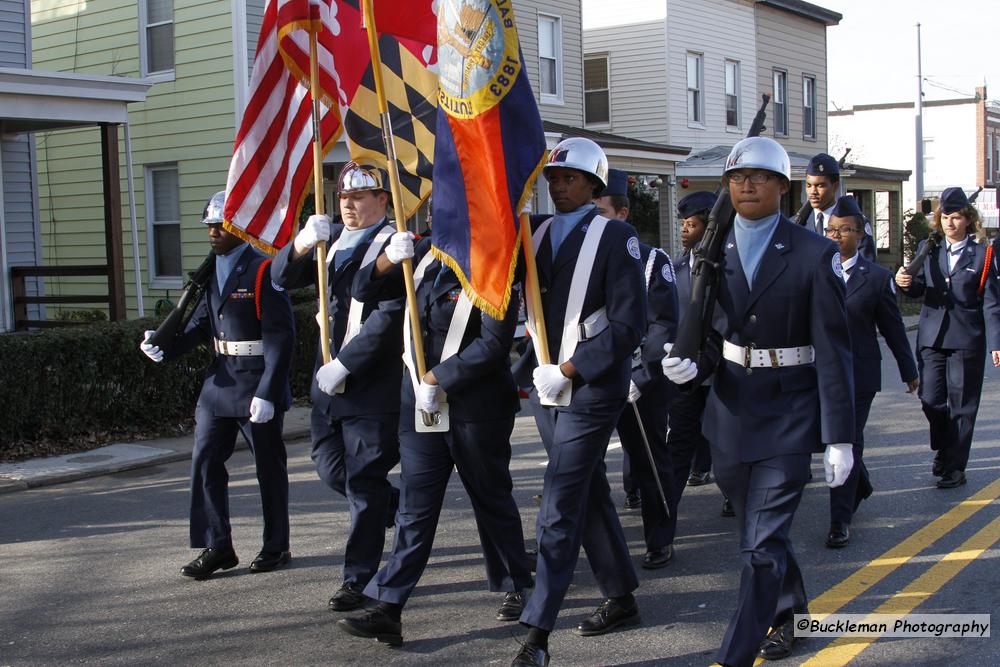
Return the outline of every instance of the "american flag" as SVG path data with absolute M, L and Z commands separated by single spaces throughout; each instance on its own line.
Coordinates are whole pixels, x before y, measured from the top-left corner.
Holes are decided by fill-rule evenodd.
M 321 136 L 325 156 L 344 129 L 345 114 L 352 157 L 385 165 L 384 151 L 378 151 L 381 129 L 370 121 L 378 118 L 371 86 L 371 63 L 358 0 L 268 0 L 250 82 L 251 93 L 236 140 L 228 177 L 225 212 L 226 228 L 272 254 L 286 244 L 296 232 L 303 202 L 311 190 L 313 162 L 312 98 L 309 87 L 309 32 L 317 32 L 319 73 Z M 417 136 L 423 145 L 397 148 L 407 216 L 430 192 L 430 165 L 433 155 L 433 119 L 436 109 L 436 76 L 425 68 L 436 56 L 435 0 L 380 0 L 375 3 L 376 23 L 382 35 L 380 42 L 389 67 L 405 55 L 409 88 L 400 95 L 389 89 L 390 99 L 429 100 L 430 112 L 423 103 L 401 115 L 397 104 L 393 104 L 393 123 L 403 129 L 403 137 Z M 411 115 L 413 124 L 422 129 L 427 121 L 431 132 L 405 131 Z M 401 77 L 388 76 L 387 87 L 403 81 Z M 370 122 L 349 122 L 357 116 Z

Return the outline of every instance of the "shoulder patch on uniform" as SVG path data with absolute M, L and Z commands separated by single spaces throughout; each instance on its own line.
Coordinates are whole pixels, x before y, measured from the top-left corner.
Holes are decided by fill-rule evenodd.
M 276 283 L 272 280 L 271 283 L 273 289 L 277 292 L 284 292 L 285 290 L 286 289 Z
M 832 268 L 834 273 L 839 279 L 843 280 L 843 268 L 841 260 L 840 252 L 835 252 L 832 256 Z
M 627 250 L 630 255 L 636 260 L 640 260 L 641 256 L 639 242 L 638 238 L 633 236 L 628 239 L 627 244 Z
M 674 282 L 675 276 L 672 264 L 668 258 L 664 264 L 661 271 L 664 280 L 670 283 Z

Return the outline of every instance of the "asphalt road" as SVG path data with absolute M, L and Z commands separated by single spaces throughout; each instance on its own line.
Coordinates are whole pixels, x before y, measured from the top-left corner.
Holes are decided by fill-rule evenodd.
M 508 665 L 525 633 L 520 626 L 492 620 L 501 595 L 486 592 L 477 536 L 468 497 L 453 475 L 429 567 L 403 615 L 405 645 L 400 650 L 342 634 L 333 625 L 341 615 L 326 611 L 327 599 L 339 585 L 347 514 L 345 501 L 326 489 L 313 473 L 307 442 L 289 444 L 293 558 L 289 569 L 253 576 L 244 568 L 259 548 L 259 501 L 249 453 L 240 450 L 231 461 L 231 502 L 235 542 L 242 566 L 204 583 L 184 579 L 177 570 L 196 553 L 187 549 L 187 465 L 176 463 L 0 495 L 0 665 L 106 664 L 395 665 Z M 836 552 L 823 547 L 828 525 L 828 496 L 818 455 L 814 461 L 815 482 L 808 487 L 797 517 L 793 535 L 814 611 L 871 612 L 881 607 L 927 613 L 990 613 L 998 607 L 1000 576 L 997 566 L 1000 519 L 1000 371 L 988 370 L 967 485 L 947 492 L 933 488 L 925 421 L 914 396 L 905 395 L 890 359 L 883 363 L 886 390 L 876 400 L 868 427 L 866 460 L 877 490 L 856 515 L 851 545 Z M 551 642 L 553 665 L 707 665 L 711 662 L 735 603 L 739 572 L 735 522 L 719 516 L 721 497 L 715 485 L 687 489 L 681 508 L 675 561 L 664 570 L 640 572 L 639 602 L 644 623 L 636 629 L 594 638 L 579 638 L 570 630 L 602 600 L 583 556 Z M 886 639 L 845 642 L 815 638 L 800 643 L 785 664 L 928 665 L 1000 665 L 1000 639 L 989 639 Z M 530 420 L 518 420 L 512 470 L 526 536 L 533 538 L 535 510 L 530 497 L 540 491 L 544 453 Z M 622 511 L 621 518 L 635 556 L 643 553 L 639 513 Z M 616 500 L 620 505 L 620 448 L 607 455 Z

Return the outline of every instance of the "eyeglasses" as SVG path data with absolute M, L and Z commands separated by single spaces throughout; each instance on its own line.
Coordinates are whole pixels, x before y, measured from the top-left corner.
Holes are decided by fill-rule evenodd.
M 846 233 L 855 233 L 857 230 L 854 228 L 845 227 L 843 228 L 827 227 L 825 231 L 825 236 L 835 236 L 839 237 Z
M 759 185 L 768 182 L 773 176 L 771 173 L 760 171 L 747 174 L 739 172 L 732 172 L 728 174 L 728 180 L 733 183 L 737 184 L 741 184 L 748 179 L 753 184 Z

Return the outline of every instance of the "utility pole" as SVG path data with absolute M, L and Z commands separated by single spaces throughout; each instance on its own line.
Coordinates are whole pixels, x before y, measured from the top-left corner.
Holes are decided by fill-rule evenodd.
M 916 192 L 915 196 L 918 208 L 924 194 L 924 153 L 922 123 L 922 74 L 921 51 L 920 23 L 917 23 L 917 67 L 918 89 L 916 102 L 915 131 L 916 150 L 915 181 Z

